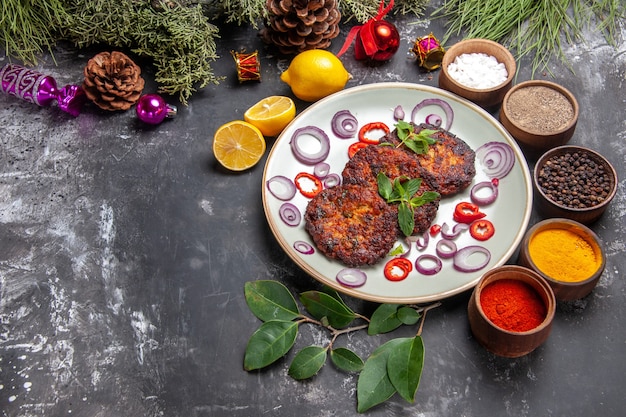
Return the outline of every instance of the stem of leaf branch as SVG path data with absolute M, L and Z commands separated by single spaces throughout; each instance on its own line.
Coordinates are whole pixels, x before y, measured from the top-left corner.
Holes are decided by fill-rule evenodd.
M 420 307 L 416 310 L 421 311 L 422 315 L 420 325 L 417 332 L 416 336 L 421 336 L 422 331 L 426 315 L 426 313 L 430 310 L 438 307 L 441 306 L 441 302 L 437 302 L 435 303 L 424 307 Z
M 366 321 L 368 323 L 357 326 L 350 327 L 342 329 L 336 329 L 330 325 L 326 325 L 320 321 L 311 318 L 307 316 L 302 315 L 300 320 L 297 320 L 299 324 L 303 323 L 307 323 L 314 324 L 326 328 L 330 332 L 332 337 L 330 342 L 328 348 L 331 349 L 334 342 L 340 335 L 349 333 L 354 332 L 365 329 L 369 326 L 369 321 L 370 321 L 367 317 L 357 314 L 357 317 Z

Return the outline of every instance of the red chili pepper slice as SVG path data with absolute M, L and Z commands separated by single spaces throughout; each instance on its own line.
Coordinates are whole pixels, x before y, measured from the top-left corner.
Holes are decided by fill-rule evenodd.
M 488 240 L 490 238 L 494 235 L 495 231 L 494 225 L 488 220 L 484 219 L 480 219 L 473 222 L 470 226 L 470 235 L 477 240 L 482 241 Z
M 461 202 L 456 205 L 453 215 L 454 220 L 460 223 L 464 223 L 469 224 L 476 220 L 480 219 L 486 216 L 486 214 L 480 211 L 479 207 L 477 205 L 467 202 Z
M 405 258 L 394 258 L 387 262 L 384 268 L 384 274 L 387 279 L 391 281 L 400 281 L 405 279 L 412 270 L 413 266 L 411 261 Z
M 432 237 L 435 237 L 441 230 L 441 226 L 437 224 L 433 224 L 430 228 L 429 232 Z
M 364 142 L 356 142 L 352 144 L 351 144 L 348 149 L 348 154 L 349 158 L 352 158 L 356 152 L 365 147 L 369 145 L 368 144 Z
M 389 133 L 390 129 L 385 123 L 381 122 L 372 122 L 366 124 L 360 128 L 358 136 L 359 141 L 369 144 L 376 144 L 380 143 L 380 137 L 375 139 L 367 137 L 366 134 L 374 130 L 382 130 L 385 134 Z
M 313 175 L 305 172 L 300 172 L 302 173 L 297 174 L 294 180 L 295 185 L 302 195 L 308 198 L 312 198 L 322 191 L 323 187 L 323 184 L 321 180 Z

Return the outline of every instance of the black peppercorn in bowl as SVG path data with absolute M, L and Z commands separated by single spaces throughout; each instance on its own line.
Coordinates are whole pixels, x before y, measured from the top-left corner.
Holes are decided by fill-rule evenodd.
M 533 175 L 535 202 L 540 213 L 545 217 L 551 218 L 556 217 L 571 219 L 584 224 L 590 224 L 596 221 L 604 212 L 616 194 L 618 181 L 615 169 L 607 159 L 595 151 L 585 147 L 572 145 L 566 145 L 551 149 L 542 155 L 536 163 Z

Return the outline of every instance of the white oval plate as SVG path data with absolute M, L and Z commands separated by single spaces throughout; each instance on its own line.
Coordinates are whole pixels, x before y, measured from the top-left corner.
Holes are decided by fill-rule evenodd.
M 314 103 L 295 118 L 276 140 L 268 156 L 264 171 L 262 196 L 266 217 L 272 232 L 283 249 L 295 263 L 315 279 L 339 291 L 354 297 L 375 302 L 404 304 L 429 302 L 443 299 L 473 288 L 485 271 L 506 263 L 516 250 L 527 228 L 532 210 L 532 189 L 530 172 L 520 148 L 498 121 L 477 105 L 444 90 L 428 86 L 406 83 L 379 83 L 360 86 L 344 90 Z M 450 130 L 475 150 L 486 142 L 497 141 L 509 144 L 515 152 L 516 160 L 512 171 L 500 181 L 498 198 L 493 204 L 482 209 L 495 227 L 496 234 L 485 242 L 477 242 L 466 232 L 455 240 L 458 248 L 479 244 L 487 248 L 491 254 L 491 260 L 485 268 L 473 273 L 458 272 L 450 259 L 443 260 L 443 268 L 439 273 L 429 276 L 418 273 L 415 268 L 404 281 L 390 282 L 382 274 L 386 259 L 374 266 L 361 268 L 368 276 L 366 284 L 358 288 L 347 288 L 337 282 L 335 275 L 346 266 L 338 261 L 328 258 L 316 249 L 312 255 L 304 255 L 294 249 L 293 242 L 304 241 L 316 247 L 304 227 L 304 219 L 297 227 L 290 227 L 281 220 L 278 213 L 283 202 L 272 195 L 267 188 L 266 181 L 279 174 L 293 180 L 299 172 L 313 173 L 313 167 L 301 163 L 294 158 L 289 142 L 296 129 L 310 125 L 324 129 L 331 141 L 331 150 L 326 162 L 330 164 L 331 171 L 340 175 L 348 159 L 347 148 L 359 138 L 341 139 L 332 134 L 331 119 L 337 111 L 347 109 L 358 119 L 359 127 L 370 122 L 383 122 L 394 129 L 393 109 L 400 104 L 406 113 L 404 120 L 410 121 L 413 108 L 427 97 L 445 100 L 453 108 L 454 116 Z M 462 193 L 442 199 L 435 223 L 453 225 L 452 212 L 457 203 L 470 200 L 469 194 L 470 186 Z M 444 127 L 446 123 L 444 114 L 438 106 L 426 106 L 416 116 L 415 122 L 422 123 L 428 114 L 435 113 L 442 116 Z M 419 253 L 414 246 L 409 258 L 413 261 L 423 253 L 433 254 L 440 235 L 431 239 L 428 247 Z M 309 200 L 298 192 L 291 201 L 303 214 Z M 488 179 L 477 159 L 475 177 L 472 184 Z

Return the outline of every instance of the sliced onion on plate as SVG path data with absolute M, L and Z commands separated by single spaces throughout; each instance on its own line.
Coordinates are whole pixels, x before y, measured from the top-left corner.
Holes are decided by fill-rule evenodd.
M 404 119 L 405 115 L 405 113 L 401 105 L 397 105 L 394 109 L 393 116 L 396 121 L 399 121 Z
M 346 139 L 354 137 L 356 134 L 358 126 L 358 122 L 355 116 L 348 110 L 340 110 L 335 114 L 331 120 L 331 128 L 334 134 L 338 137 L 342 139 Z
M 323 161 L 327 158 L 330 151 L 330 140 L 326 133 L 321 129 L 315 126 L 309 125 L 296 130 L 291 138 L 290 143 L 291 148 L 294 155 L 301 163 L 308 165 L 315 165 Z M 306 136 L 311 136 L 319 142 L 319 149 L 313 152 L 306 150 L 302 143 L 305 139 Z
M 280 175 L 277 175 L 267 180 L 266 184 L 267 188 L 273 196 L 280 200 L 287 201 L 291 199 L 295 196 L 296 192 L 296 187 L 292 180 L 284 176 Z
M 328 175 L 322 181 L 325 188 L 331 188 L 333 187 L 341 184 L 341 178 L 338 174 L 334 173 L 332 173 Z
M 515 162 L 515 155 L 511 146 L 504 142 L 491 141 L 482 145 L 475 151 L 476 157 L 483 167 L 483 170 L 489 178 L 494 178 L 501 179 L 508 175 L 514 166 Z
M 423 100 L 414 107 L 412 111 L 411 117 L 411 121 L 416 124 L 420 124 L 415 121 L 418 112 L 423 108 L 430 105 L 434 105 L 440 107 L 444 112 L 446 119 L 446 125 L 445 130 L 449 130 L 453 122 L 454 115 L 453 110 L 449 104 L 445 101 L 441 99 L 432 98 L 428 98 Z
M 455 224 L 450 230 L 450 226 L 444 222 L 441 226 L 441 232 L 442 236 L 446 239 L 454 239 L 460 235 L 464 231 L 469 230 L 469 224 L 461 223 Z
M 497 199 L 498 193 L 498 187 L 491 181 L 483 181 L 476 184 L 471 188 L 470 193 L 470 198 L 474 204 L 480 206 L 484 206 L 492 204 Z M 489 195 L 483 196 L 481 190 L 486 189 L 484 188 L 490 188 Z
M 294 227 L 299 225 L 301 221 L 301 214 L 298 208 L 294 204 L 286 202 L 280 206 L 279 211 L 279 215 L 282 221 L 289 226 Z
M 357 288 L 362 286 L 366 283 L 367 279 L 367 275 L 361 270 L 354 268 L 344 268 L 337 273 L 336 278 L 339 283 L 347 287 L 353 288 Z
M 313 246 L 308 243 L 304 241 L 298 240 L 293 243 L 293 248 L 300 253 L 305 255 L 309 255 L 314 253 L 315 252 Z
M 418 238 L 414 241 L 416 242 L 416 247 L 421 251 L 427 248 L 427 247 L 429 243 L 430 236 L 428 232 L 429 231 L 427 231 L 423 233 L 421 237 L 416 237 Z
M 457 247 L 454 241 L 446 239 L 442 239 L 437 242 L 436 247 L 436 252 L 439 257 L 443 259 L 448 259 L 453 257 L 457 251 Z
M 462 272 L 475 272 L 485 267 L 489 262 L 491 258 L 491 254 L 487 248 L 481 246 L 473 245 L 459 249 L 454 256 L 453 261 L 453 266 L 458 270 Z M 470 263 L 470 258 L 476 258 L 475 254 L 478 254 L 478 258 L 482 257 L 483 258 L 480 262 L 474 263 Z
M 313 174 L 318 178 L 321 179 L 325 178 L 329 173 L 330 171 L 330 166 L 328 163 L 324 162 L 320 162 L 314 166 Z
M 441 271 L 442 267 L 442 261 L 437 256 L 429 254 L 425 254 L 420 256 L 416 259 L 415 264 L 416 270 L 420 273 L 424 275 L 432 275 L 436 274 Z
M 435 114 L 430 114 L 425 118 L 425 122 L 430 125 L 437 127 L 441 127 L 442 122 L 442 118 L 439 115 Z

